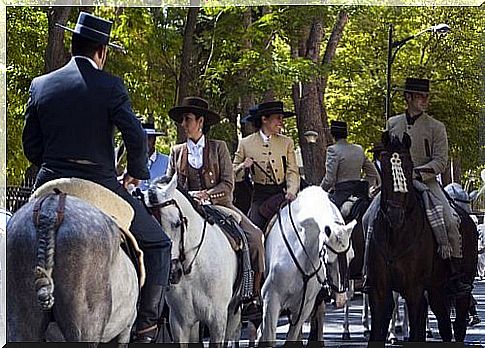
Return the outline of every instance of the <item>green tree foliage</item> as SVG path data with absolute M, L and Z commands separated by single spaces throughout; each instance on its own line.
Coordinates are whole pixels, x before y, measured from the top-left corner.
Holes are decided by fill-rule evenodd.
M 452 29 L 448 36 L 439 38 L 427 33 L 407 43 L 399 52 L 393 65 L 392 84 L 402 84 L 406 77 L 426 77 L 432 80 L 431 114 L 446 124 L 449 134 L 451 151 L 462 158 L 463 172 L 478 166 L 478 127 L 479 111 L 484 105 L 480 95 L 483 42 L 484 22 L 481 8 L 419 7 L 346 7 L 350 16 L 331 66 L 322 66 L 304 58 L 292 58 L 291 45 L 312 18 L 321 18 L 324 28 L 321 52 L 325 50 L 339 7 L 278 6 L 250 7 L 251 24 L 246 26 L 243 19 L 248 8 L 227 6 L 202 8 L 199 12 L 194 37 L 194 52 L 191 58 L 190 92 L 205 98 L 226 120 L 212 129 L 210 136 L 228 141 L 232 148 L 237 141 L 236 116 L 242 112 L 240 105 L 242 98 L 250 95 L 260 103 L 270 91 L 274 98 L 283 100 L 287 108 L 292 109 L 292 85 L 329 74 L 329 80 L 324 102 L 330 119 L 345 119 L 351 127 L 351 140 L 368 147 L 378 139 L 385 124 L 384 115 L 388 23 L 394 23 L 394 39 L 401 39 L 437 23 L 448 23 Z M 106 70 L 123 78 L 128 89 L 135 112 L 144 118 L 153 115 L 157 127 L 166 131 L 169 136 L 159 139 L 157 146 L 166 154 L 176 138 L 176 129 L 168 116 L 168 110 L 175 105 L 187 8 L 128 8 L 98 7 L 93 9 L 96 13 L 114 21 L 112 36 L 129 51 L 126 55 L 110 50 Z M 43 73 L 45 51 L 47 40 L 47 18 L 43 9 L 24 7 L 7 7 L 7 174 L 9 183 L 18 182 L 28 164 L 22 153 L 21 136 L 24 109 L 31 79 Z M 392 109 L 395 114 L 404 110 L 404 101 L 398 93 L 392 99 Z M 297 140 L 295 120 L 287 119 L 287 131 Z M 79 11 L 77 7 L 67 25 L 73 27 Z M 66 35 L 66 48 L 70 43 L 70 34 Z

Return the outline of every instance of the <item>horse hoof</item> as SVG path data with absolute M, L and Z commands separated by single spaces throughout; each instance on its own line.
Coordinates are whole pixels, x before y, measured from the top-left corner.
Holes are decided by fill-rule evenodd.
M 393 338 L 391 339 L 390 340 L 390 344 L 393 345 L 397 344 L 398 340 L 397 338 Z
M 427 333 L 426 337 L 429 338 L 433 338 L 433 334 L 431 330 L 428 330 Z
M 350 340 L 350 333 L 348 332 L 346 332 L 342 334 L 342 340 Z

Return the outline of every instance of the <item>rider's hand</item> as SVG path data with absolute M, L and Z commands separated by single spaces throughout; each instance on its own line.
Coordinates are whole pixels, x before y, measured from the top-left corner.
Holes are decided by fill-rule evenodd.
M 210 197 L 206 190 L 201 190 L 203 191 L 199 191 L 194 194 L 194 197 L 198 199 L 198 200 L 202 202 L 205 201 L 209 201 L 210 199 Z
M 286 200 L 291 201 L 295 200 L 296 199 L 296 195 L 295 195 L 292 193 L 288 192 L 287 194 L 286 192 L 285 198 Z
M 244 168 L 250 168 L 253 164 L 253 159 L 251 158 L 246 158 L 243 163 Z
M 125 189 L 128 189 L 129 185 L 132 184 L 136 187 L 139 185 L 140 180 L 132 177 L 127 173 L 126 172 L 123 178 L 123 185 Z

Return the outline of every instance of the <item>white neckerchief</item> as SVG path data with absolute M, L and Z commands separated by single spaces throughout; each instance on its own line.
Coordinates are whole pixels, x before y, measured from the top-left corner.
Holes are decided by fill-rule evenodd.
M 203 163 L 203 151 L 205 144 L 205 137 L 203 134 L 202 136 L 196 144 L 192 139 L 188 139 L 187 141 L 188 157 L 188 161 L 191 166 L 196 169 L 198 169 L 202 167 Z
M 155 150 L 149 158 L 148 165 L 150 169 L 152 165 L 156 160 L 157 158 L 157 153 Z
M 259 131 L 263 141 L 265 144 L 270 142 L 271 136 L 269 136 L 265 135 L 263 131 L 261 130 Z
M 79 58 L 88 60 L 95 69 L 99 70 L 99 68 L 95 62 L 94 61 L 94 60 L 88 57 L 84 56 L 73 56 L 71 59 Z

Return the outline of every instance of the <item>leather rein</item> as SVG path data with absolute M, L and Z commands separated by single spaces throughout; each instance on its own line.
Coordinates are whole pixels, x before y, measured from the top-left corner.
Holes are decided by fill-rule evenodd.
M 193 249 L 196 249 L 194 256 L 186 268 L 184 263 L 187 259 L 186 254 L 185 241 L 185 237 L 188 226 L 188 220 L 186 216 L 184 216 L 182 210 L 179 205 L 175 199 L 171 199 L 162 203 L 151 206 L 150 210 L 155 219 L 161 224 L 161 215 L 160 210 L 163 208 L 168 207 L 173 205 L 177 208 L 180 221 L 176 227 L 180 227 L 179 253 L 178 260 L 182 267 L 183 274 L 186 275 L 190 274 L 192 270 L 192 267 L 198 255 L 205 237 L 207 226 L 207 219 L 204 219 L 204 225 L 201 238 L 199 242 Z

